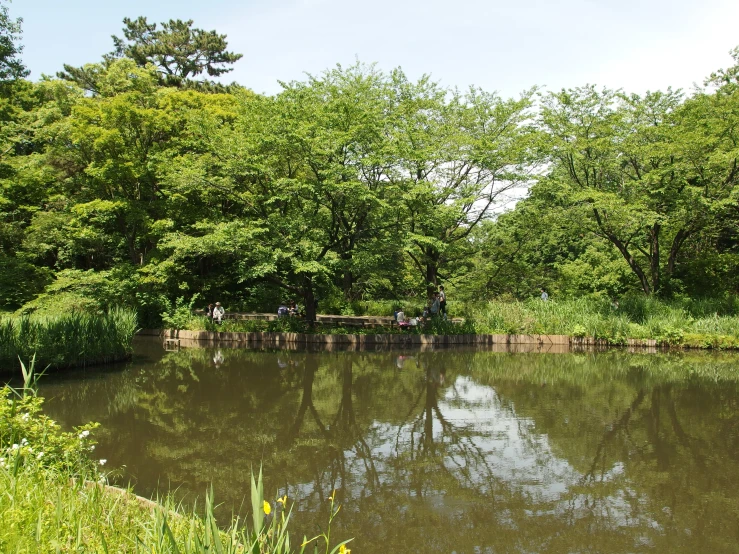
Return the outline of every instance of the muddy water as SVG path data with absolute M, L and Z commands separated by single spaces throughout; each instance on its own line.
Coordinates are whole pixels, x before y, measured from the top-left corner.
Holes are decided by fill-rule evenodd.
M 71 373 L 48 377 L 40 392 L 47 397 L 47 411 L 67 427 L 91 420 L 101 422 L 95 454 L 117 469 L 112 479 L 119 484 L 132 483 L 136 492 L 146 496 L 168 491 L 191 504 L 213 483 L 223 519 L 233 512 L 247 514 L 250 468 L 263 464 L 270 498 L 287 494 L 294 506 L 296 540 L 315 533 L 328 517 L 327 497 L 334 489 L 342 508 L 331 533 L 338 540 L 354 536 L 352 552 L 498 553 L 503 552 L 738 552 L 739 539 L 739 356 L 700 354 L 631 354 L 620 352 L 568 354 L 511 354 L 473 350 L 425 352 L 273 352 L 209 348 L 164 352 L 159 343 L 141 341 L 132 363 L 108 370 Z

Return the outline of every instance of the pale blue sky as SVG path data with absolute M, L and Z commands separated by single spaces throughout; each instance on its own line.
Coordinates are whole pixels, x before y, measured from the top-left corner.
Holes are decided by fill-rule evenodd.
M 9 5 L 11 15 L 24 17 L 23 58 L 34 79 L 60 70 L 64 62 L 76 65 L 98 61 L 103 53 L 112 50 L 111 34 L 121 35 L 122 18 L 143 15 L 155 23 L 172 18 L 194 19 L 196 27 L 228 34 L 229 50 L 245 54 L 225 80 L 236 81 L 259 92 L 273 93 L 279 90 L 278 80 L 302 79 L 305 72 L 317 73 L 338 63 L 377 62 L 382 70 L 400 66 L 413 78 L 427 72 L 444 85 L 463 88 L 473 84 L 511 96 L 536 84 L 556 89 L 591 83 L 638 92 L 671 86 L 689 88 L 715 70 L 732 64 L 728 51 L 739 44 L 739 1 L 735 0 L 561 0 L 502 1 L 498 0 L 378 0 L 362 2 L 347 0 L 179 0 L 96 0 L 15 0 Z

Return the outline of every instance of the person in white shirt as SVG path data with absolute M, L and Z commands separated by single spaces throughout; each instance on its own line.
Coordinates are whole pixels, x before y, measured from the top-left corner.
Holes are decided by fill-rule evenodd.
M 225 310 L 222 306 L 220 302 L 216 302 L 215 308 L 213 310 L 213 321 L 220 325 L 225 314 Z

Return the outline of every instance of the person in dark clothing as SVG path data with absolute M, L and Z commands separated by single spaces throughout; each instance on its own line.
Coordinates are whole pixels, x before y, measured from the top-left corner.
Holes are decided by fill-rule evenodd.
M 446 296 L 443 285 L 440 285 L 439 288 L 438 299 L 439 297 L 439 313 L 445 317 L 447 312 L 446 309 Z

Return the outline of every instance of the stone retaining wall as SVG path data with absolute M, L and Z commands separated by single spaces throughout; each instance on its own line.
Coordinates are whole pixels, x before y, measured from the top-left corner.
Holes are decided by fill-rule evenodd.
M 373 346 L 443 346 L 466 345 L 487 346 L 502 345 L 509 346 L 530 345 L 542 348 L 554 347 L 565 352 L 568 348 L 610 346 L 607 341 L 588 338 L 571 337 L 566 335 L 473 334 L 447 335 L 401 334 L 321 334 L 262 332 L 233 332 L 170 330 L 144 330 L 139 334 L 160 336 L 165 340 L 200 341 L 210 343 L 265 343 L 270 346 L 278 347 L 290 344 L 318 345 L 327 346 L 338 345 Z M 648 340 L 630 339 L 626 346 L 640 348 L 656 348 L 656 341 L 652 339 Z

